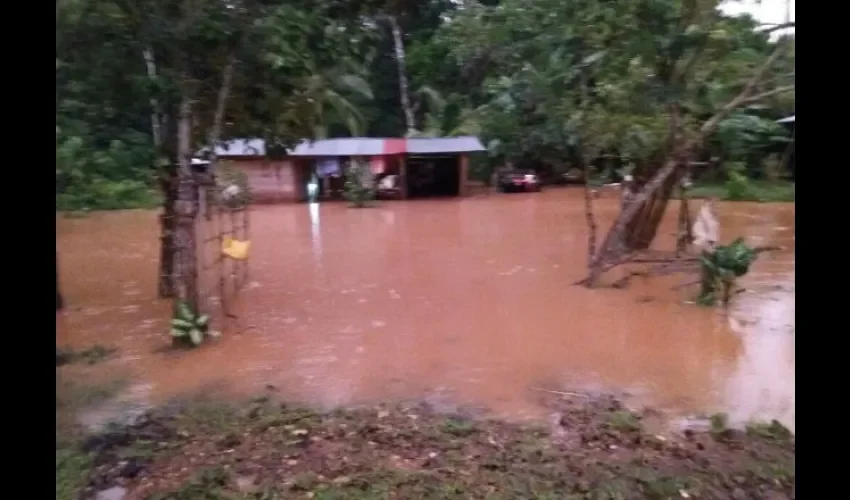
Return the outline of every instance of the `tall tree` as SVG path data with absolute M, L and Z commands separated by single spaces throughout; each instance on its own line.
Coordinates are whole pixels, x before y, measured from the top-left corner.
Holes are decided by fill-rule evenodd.
M 102 176 L 119 183 L 129 174 L 115 171 L 111 163 L 85 161 L 79 144 L 98 148 L 99 137 L 113 141 L 118 132 L 136 131 L 148 154 L 129 171 L 144 172 L 145 183 L 155 172 L 163 197 L 160 294 L 167 297 L 175 291 L 168 278 L 179 273 L 191 281 L 191 264 L 174 258 L 174 250 L 192 248 L 190 227 L 195 217 L 192 206 L 194 188 L 189 163 L 197 149 L 235 135 L 254 135 L 267 138 L 272 145 L 284 145 L 313 135 L 318 120 L 334 115 L 315 106 L 316 89 L 312 83 L 317 75 L 335 76 L 334 68 L 362 67 L 369 30 L 362 26 L 359 12 L 348 10 L 343 3 L 333 0 L 318 3 L 295 0 L 244 0 L 226 3 L 219 0 L 183 0 L 177 3 L 160 0 L 128 1 L 63 0 L 57 3 L 57 201 L 73 182 L 79 185 L 99 166 L 104 166 Z M 88 119 L 103 113 L 104 96 L 111 112 L 108 120 Z M 191 303 L 191 283 L 176 292 Z M 98 132 L 91 129 L 114 121 L 117 126 Z M 356 74 L 343 74 L 345 83 L 355 82 Z M 325 99 L 332 87 L 323 87 Z

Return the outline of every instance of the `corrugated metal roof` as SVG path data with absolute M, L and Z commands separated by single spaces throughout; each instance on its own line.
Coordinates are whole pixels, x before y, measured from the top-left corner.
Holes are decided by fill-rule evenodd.
M 459 153 L 485 151 L 486 150 L 477 137 L 471 136 L 462 136 L 464 137 L 440 138 L 409 138 L 407 142 L 407 152 L 411 154 Z
M 786 123 L 795 123 L 795 115 L 791 115 L 793 116 L 787 117 L 779 120 L 778 119 L 776 123 L 781 123 L 779 124 Z
M 330 139 L 311 141 L 303 141 L 294 148 L 290 153 L 291 156 L 336 156 L 340 157 L 355 156 L 362 156 L 383 155 L 384 139 L 372 138 L 338 138 L 336 139 Z
M 304 140 L 288 153 L 292 156 L 307 157 L 334 157 L 367 156 L 404 153 L 421 154 L 477 152 L 486 150 L 477 137 L 471 136 L 448 138 L 420 138 L 398 139 L 368 138 L 340 138 L 308 141 Z M 254 139 L 233 139 L 216 147 L 216 155 L 220 157 L 247 156 L 265 156 L 267 151 L 264 139 L 252 138 Z M 203 148 L 198 154 L 204 154 L 210 148 Z

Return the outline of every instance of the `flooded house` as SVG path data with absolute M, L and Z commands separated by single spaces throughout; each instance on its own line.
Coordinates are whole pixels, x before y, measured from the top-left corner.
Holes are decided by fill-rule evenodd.
M 411 138 L 406 140 L 406 189 L 409 197 L 448 196 L 465 196 L 469 194 L 469 160 L 471 154 L 486 151 L 477 137 L 466 136 L 447 138 Z
M 445 196 L 465 196 L 469 192 L 469 155 L 486 150 L 477 137 L 467 136 L 448 138 L 340 138 L 301 142 L 283 157 L 275 160 L 269 157 L 265 142 L 261 139 L 234 139 L 217 147 L 216 155 L 231 167 L 245 173 L 254 203 L 270 203 L 342 199 L 346 172 L 353 160 L 357 159 L 367 164 L 381 193 L 400 199 Z
M 276 203 L 290 201 L 297 201 L 301 197 L 299 181 L 296 177 L 296 170 L 291 159 L 283 158 L 274 159 L 270 157 L 264 139 L 234 139 L 221 144 L 216 147 L 216 155 L 221 162 L 245 175 L 252 196 L 252 200 L 256 203 Z M 202 155 L 209 152 L 206 148 L 198 153 Z
M 296 167 L 297 175 L 305 189 L 299 200 L 306 200 L 309 196 L 309 186 L 314 186 L 315 194 L 313 198 L 317 200 L 326 200 L 343 199 L 345 175 L 352 162 L 358 160 L 367 163 L 376 183 L 380 183 L 383 178 L 393 176 L 398 179 L 404 168 L 404 157 L 406 148 L 404 139 L 363 138 L 337 138 L 312 141 L 304 141 L 297 145 L 289 154 Z

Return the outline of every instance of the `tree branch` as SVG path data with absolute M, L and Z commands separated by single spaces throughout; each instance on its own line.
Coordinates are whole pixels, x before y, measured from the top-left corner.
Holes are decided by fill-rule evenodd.
M 772 25 L 770 27 L 763 30 L 759 30 L 759 33 L 769 34 L 770 33 L 784 29 L 791 28 L 795 27 L 795 21 L 790 21 L 792 22 L 788 22 Z
M 795 85 L 789 85 L 780 87 L 758 94 L 749 97 L 743 100 L 741 104 L 747 104 L 752 102 L 756 102 L 771 96 L 782 93 L 794 91 L 795 89 Z
M 216 148 L 220 138 L 228 100 L 231 88 L 236 58 L 235 54 L 231 54 L 225 66 L 222 71 L 222 78 L 215 109 L 213 123 L 208 136 L 208 141 L 210 144 L 211 156 L 209 168 L 212 172 L 217 161 Z
M 778 59 L 784 48 L 784 44 L 780 44 L 757 71 L 753 75 L 740 93 L 720 109 L 717 113 L 704 123 L 700 130 L 700 138 L 697 142 L 701 142 L 714 131 L 722 119 L 739 107 L 749 102 L 753 102 L 752 93 L 762 80 L 767 71 L 775 62 Z

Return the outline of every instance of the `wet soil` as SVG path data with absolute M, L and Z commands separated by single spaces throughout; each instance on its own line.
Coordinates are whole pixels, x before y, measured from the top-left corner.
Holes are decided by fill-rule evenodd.
M 401 499 L 655 499 L 678 498 L 780 500 L 795 497 L 795 439 L 782 425 L 752 427 L 747 431 L 730 430 L 715 422 L 713 430 L 662 436 L 653 434 L 648 425 L 652 412 L 633 413 L 611 396 L 576 394 L 568 397 L 547 395 L 539 402 L 549 413 L 548 425 L 518 425 L 468 412 L 443 413 L 421 404 L 354 408 L 322 413 L 261 398 L 235 407 L 204 400 L 171 404 L 145 415 L 131 426 L 112 430 L 78 441 L 77 456 L 90 456 L 91 467 L 80 473 L 83 499 L 116 485 L 126 488 L 128 499 Z M 57 450 L 57 480 L 61 471 Z

